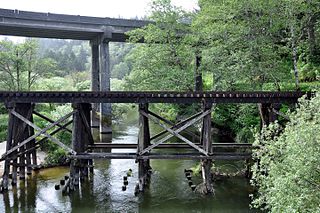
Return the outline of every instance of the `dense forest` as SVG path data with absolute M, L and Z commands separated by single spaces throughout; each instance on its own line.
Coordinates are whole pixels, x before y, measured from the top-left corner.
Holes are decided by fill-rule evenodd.
M 314 0 L 199 0 L 199 11 L 187 12 L 171 4 L 170 0 L 154 0 L 151 5 L 149 20 L 154 22 L 146 27 L 129 32 L 129 43 L 110 43 L 111 85 L 112 90 L 146 90 L 207 91 L 234 90 L 249 91 L 257 90 L 270 91 L 320 91 L 320 1 Z M 257 105 L 219 105 L 215 107 L 212 119 L 213 126 L 224 130 L 237 142 L 255 143 L 259 146 L 264 145 L 265 149 L 255 155 L 260 163 L 253 168 L 254 177 L 252 183 L 259 188 L 254 200 L 255 207 L 262 207 L 275 212 L 313 212 L 320 211 L 319 206 L 320 194 L 319 137 L 315 137 L 319 131 L 319 94 L 312 101 L 302 100 L 297 111 L 293 113 L 295 106 L 283 105 L 280 111 L 290 117 L 290 121 L 281 118 L 275 125 L 264 129 L 260 135 L 260 121 Z M 4 90 L 74 90 L 79 91 L 90 90 L 91 50 L 88 42 L 68 40 L 42 39 L 27 39 L 21 43 L 15 43 L 6 39 L 0 41 L 0 87 Z M 151 107 L 172 119 L 181 118 L 190 114 L 200 106 L 182 106 L 157 104 Z M 41 110 L 50 117 L 57 117 L 70 109 L 70 106 L 58 105 L 42 105 Z M 4 140 L 7 123 L 6 109 L 1 105 L 0 126 L 0 139 Z M 130 108 L 126 105 L 113 105 L 114 116 L 119 119 Z M 51 146 L 46 148 L 54 151 L 50 159 L 55 161 L 57 156 L 63 155 L 63 151 Z M 60 139 L 68 143 L 69 139 L 66 134 L 59 134 Z M 46 122 L 38 125 L 45 126 Z

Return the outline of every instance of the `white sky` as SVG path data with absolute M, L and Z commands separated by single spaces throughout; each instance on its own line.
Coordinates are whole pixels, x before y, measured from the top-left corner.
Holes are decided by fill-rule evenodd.
M 45 12 L 65 14 L 76 15 L 92 16 L 99 17 L 119 17 L 128 18 L 141 17 L 145 15 L 148 9 L 148 5 L 151 0 L 0 0 L 0 8 L 7 9 L 14 9 L 30 11 L 39 12 Z M 180 6 L 186 10 L 192 11 L 193 9 L 197 8 L 197 0 L 171 0 L 174 5 Z

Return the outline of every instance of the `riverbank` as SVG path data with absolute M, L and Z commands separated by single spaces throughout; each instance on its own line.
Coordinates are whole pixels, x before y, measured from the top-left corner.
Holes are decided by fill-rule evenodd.
M 45 159 L 45 158 L 47 155 L 46 153 L 40 150 L 37 150 L 37 160 L 38 164 L 40 164 L 44 163 Z M 6 151 L 6 142 L 4 141 L 5 142 L 0 142 L 0 155 L 3 155 Z M 0 175 L 2 175 L 4 167 L 4 161 L 0 162 Z

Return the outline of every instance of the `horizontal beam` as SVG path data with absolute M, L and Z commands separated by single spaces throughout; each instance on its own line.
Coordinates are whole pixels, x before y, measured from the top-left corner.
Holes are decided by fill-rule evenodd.
M 7 35 L 33 37 L 53 38 L 64 39 L 93 40 L 100 36 L 103 36 L 106 32 L 108 35 L 108 40 L 116 42 L 127 42 L 127 37 L 125 33 L 131 30 L 142 27 L 150 23 L 151 21 L 126 19 L 106 18 L 59 14 L 34 12 L 2 9 L 0 7 L 0 35 Z
M 101 149 L 105 148 L 112 149 L 136 149 L 138 145 L 136 144 L 113 143 L 94 143 L 93 145 L 89 145 L 88 148 L 93 149 Z M 252 144 L 242 143 L 213 143 L 212 146 L 214 148 L 252 148 Z M 154 148 L 157 149 L 163 149 L 170 148 L 177 149 L 179 148 L 186 149 L 193 148 L 188 145 L 189 144 L 181 143 L 172 143 L 168 144 L 161 144 L 158 146 Z M 195 143 L 195 145 L 200 146 L 200 147 L 202 146 L 198 143 Z
M 239 160 L 252 158 L 250 153 L 213 153 L 215 154 L 209 156 L 201 155 L 198 153 L 179 153 L 161 154 L 159 153 L 140 156 L 139 156 L 135 153 L 87 153 L 83 154 L 79 154 L 71 156 L 70 157 L 70 158 L 75 159 L 179 159 L 183 160 L 202 159 L 226 160 Z
M 101 92 L 73 92 L 69 91 L 49 92 L 40 91 L 34 92 L 14 92 L 2 91 L 0 94 L 0 102 L 7 102 L 26 103 L 30 102 L 37 103 L 199 103 L 203 101 L 214 103 L 281 103 L 285 102 L 292 103 L 297 102 L 298 98 L 302 97 L 306 93 L 300 92 L 263 92 L 259 91 L 253 92 L 196 92 L 178 92 L 166 91 L 160 92 L 156 91 L 152 92 L 151 91 L 135 92 L 123 91 Z M 307 94 L 311 97 L 311 92 Z

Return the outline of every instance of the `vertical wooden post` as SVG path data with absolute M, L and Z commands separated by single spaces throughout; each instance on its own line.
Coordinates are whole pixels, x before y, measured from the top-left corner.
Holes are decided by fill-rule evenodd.
M 13 135 L 14 117 L 11 113 L 11 111 L 13 108 L 13 104 L 7 104 L 7 108 L 9 113 L 8 123 L 7 138 L 6 147 L 6 151 L 10 150 L 10 149 L 12 146 Z M 2 190 L 8 190 L 9 177 L 10 169 L 10 164 L 11 160 L 7 158 L 4 163 L 4 170 L 2 178 Z
M 270 104 L 260 103 L 259 105 L 258 103 L 259 115 L 260 113 L 261 123 L 260 128 L 261 130 L 263 126 L 267 126 L 271 123 L 277 120 L 278 118 L 277 114 L 273 112 L 273 108 L 274 109 L 278 111 L 279 110 L 281 105 L 276 103 Z
M 150 145 L 150 134 L 148 118 L 139 113 L 139 129 L 138 148 L 138 152 L 139 152 L 144 149 Z M 149 168 L 150 170 L 150 160 L 146 160 L 140 159 L 138 161 L 138 171 L 139 187 L 139 191 L 144 191 L 144 188 L 147 183 L 148 173 Z M 139 112 L 142 111 L 148 113 L 148 104 L 144 103 L 140 104 L 139 105 Z
M 36 141 L 35 139 L 31 141 L 30 144 L 32 149 L 31 153 L 32 159 L 32 164 L 35 166 L 37 166 L 37 154 L 35 146 L 36 146 Z M 35 134 L 35 132 L 33 128 L 31 126 L 29 130 L 29 135 L 31 136 Z M 34 122 L 33 115 L 31 115 L 30 121 L 33 123 Z M 32 107 L 32 111 L 34 108 L 34 104 Z
M 4 206 L 5 208 L 3 209 L 5 213 L 6 212 L 12 212 L 10 199 L 9 195 L 11 194 L 7 193 L 3 193 L 3 200 Z
M 82 119 L 82 130 L 81 134 L 82 134 L 80 139 L 81 139 L 79 147 L 80 149 L 78 150 L 82 153 L 86 151 L 89 144 L 89 136 L 90 138 L 88 131 L 90 131 L 90 129 L 86 129 L 84 122 L 86 122 L 88 127 L 90 127 L 90 118 L 91 104 L 85 103 L 79 104 L 80 107 L 79 108 L 80 113 L 86 118 L 84 119 Z M 88 177 L 88 160 L 80 160 L 81 167 L 80 170 L 80 179 L 83 180 Z
M 212 173 L 211 175 L 212 160 L 210 159 L 204 159 L 206 160 L 201 160 L 202 171 L 203 185 L 203 191 L 205 194 L 209 194 L 214 192 L 212 182 Z M 211 126 L 211 113 L 210 113 L 203 118 L 203 133 L 202 142 L 203 148 L 209 155 L 212 154 L 212 147 Z M 212 106 L 212 103 L 203 103 L 203 111 L 211 110 Z
M 72 104 L 72 106 L 75 111 L 75 112 L 73 115 L 73 120 L 72 139 L 72 149 L 77 152 L 81 151 L 80 150 L 81 136 L 82 136 L 81 132 L 84 130 L 82 130 L 81 119 L 79 109 L 80 108 L 79 104 Z M 70 190 L 75 190 L 75 186 L 78 186 L 79 184 L 79 161 L 77 160 L 72 160 L 70 164 Z
M 30 127 L 23 121 L 19 119 L 17 119 L 17 121 L 15 125 L 17 129 L 17 131 L 15 135 L 14 136 L 16 143 L 18 144 L 30 136 L 29 134 L 30 132 L 29 131 Z M 28 154 L 20 154 L 19 161 L 19 179 L 24 181 L 25 177 L 25 173 L 26 167 L 31 166 L 31 162 L 30 155 Z M 29 120 L 32 116 L 32 111 L 33 111 L 31 103 L 17 103 L 15 107 L 15 111 L 24 117 Z M 19 152 L 23 152 L 28 148 L 30 148 L 30 143 L 27 144 L 19 148 Z
M 32 169 L 31 164 L 32 166 L 32 161 L 31 157 L 32 153 L 28 151 L 26 154 L 26 162 L 27 168 L 26 166 L 27 171 L 27 175 L 31 175 L 32 173 Z M 28 108 L 27 113 L 28 117 L 26 118 L 30 121 L 33 122 L 33 112 L 34 104 L 33 104 L 29 103 L 31 104 L 26 104 L 27 108 Z M 27 138 L 33 135 L 34 134 L 34 130 L 29 124 L 25 130 L 25 138 Z M 26 149 L 28 150 L 32 148 L 34 148 L 35 144 L 35 140 L 33 140 L 26 144 Z
M 17 184 L 17 167 L 18 161 L 16 155 L 17 157 L 18 150 L 17 150 L 12 153 L 12 156 L 14 156 L 14 159 L 12 161 L 12 183 L 11 181 L 12 186 L 16 186 Z M 13 137 L 12 146 L 13 147 L 17 145 L 18 145 L 17 137 L 15 136 L 18 134 L 18 130 L 17 121 L 19 119 L 12 115 L 13 117 L 13 128 L 12 133 Z
M 274 113 L 273 109 L 277 111 L 279 111 L 281 107 L 281 104 L 275 103 L 274 103 L 270 105 L 269 110 L 269 122 L 271 123 L 275 122 L 278 118 L 278 115 L 275 113 Z
M 270 104 L 259 103 L 258 106 L 260 117 L 261 122 L 260 123 L 260 128 L 261 130 L 263 126 L 265 126 L 269 125 L 269 114 L 268 109 L 270 105 Z

